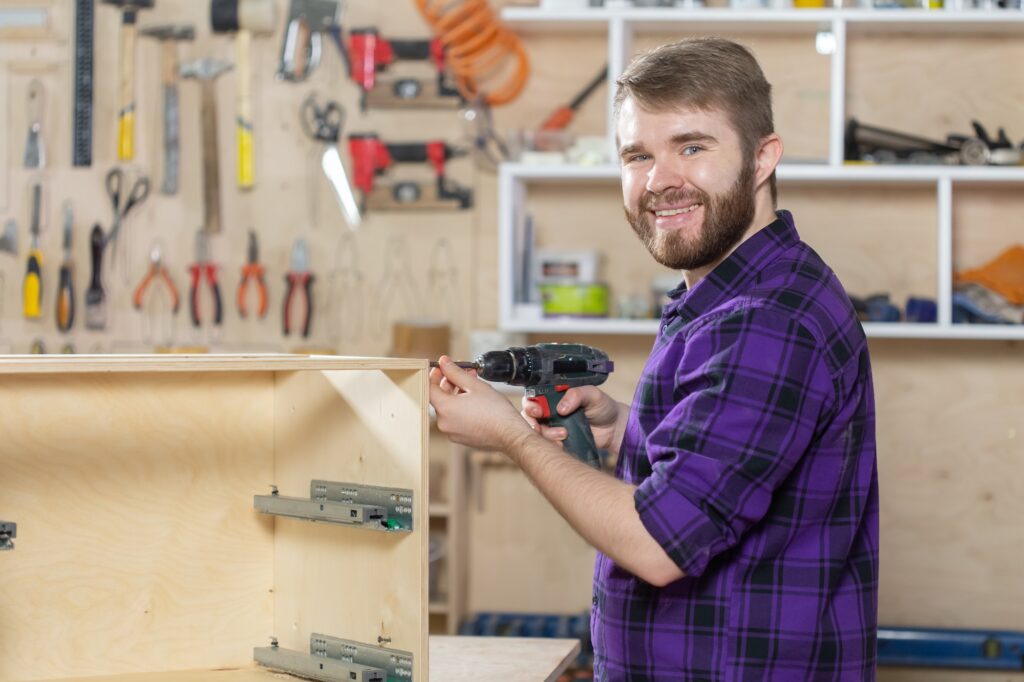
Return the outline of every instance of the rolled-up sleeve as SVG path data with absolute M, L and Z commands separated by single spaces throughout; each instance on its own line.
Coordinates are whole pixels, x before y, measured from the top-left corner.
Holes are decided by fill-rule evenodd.
M 635 491 L 635 504 L 643 525 L 687 576 L 700 576 L 714 557 L 737 544 L 747 531 L 767 514 L 775 490 L 785 481 L 814 439 L 819 419 L 835 403 L 835 390 L 818 344 L 809 330 L 778 311 L 757 307 L 743 307 L 714 317 L 674 343 L 685 343 L 672 386 L 674 404 L 660 424 L 647 434 L 645 445 L 653 472 Z

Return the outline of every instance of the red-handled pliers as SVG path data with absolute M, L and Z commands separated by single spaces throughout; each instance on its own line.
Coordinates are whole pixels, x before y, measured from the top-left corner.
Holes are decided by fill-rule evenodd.
M 310 333 L 312 314 L 312 288 L 314 277 L 309 268 L 309 255 L 307 243 L 304 239 L 300 238 L 294 242 L 291 258 L 291 269 L 286 276 L 287 289 L 284 300 L 283 317 L 283 332 L 285 336 L 289 336 L 291 329 L 291 306 L 298 290 L 302 289 L 304 298 L 302 332 L 303 338 L 307 338 Z
M 242 276 L 237 293 L 237 306 L 240 317 L 245 319 L 248 313 L 247 298 L 248 283 L 252 281 L 257 291 L 257 316 L 262 319 L 268 312 L 268 294 L 264 276 L 265 268 L 258 261 L 258 240 L 255 232 L 250 231 L 248 245 L 248 261 L 242 268 Z
M 201 319 L 199 301 L 199 291 L 202 279 L 204 275 L 212 294 L 214 305 L 214 314 L 213 323 L 218 326 L 222 325 L 223 317 L 222 302 L 215 264 L 209 260 L 208 238 L 205 231 L 200 229 L 196 237 L 196 262 L 189 267 L 191 277 L 190 308 L 193 327 L 201 327 Z

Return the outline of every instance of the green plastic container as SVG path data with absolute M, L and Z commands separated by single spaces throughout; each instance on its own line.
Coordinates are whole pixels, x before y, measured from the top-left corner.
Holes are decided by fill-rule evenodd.
M 539 288 L 541 296 L 543 313 L 545 317 L 577 317 L 586 318 L 609 317 L 609 290 L 606 284 L 540 284 Z

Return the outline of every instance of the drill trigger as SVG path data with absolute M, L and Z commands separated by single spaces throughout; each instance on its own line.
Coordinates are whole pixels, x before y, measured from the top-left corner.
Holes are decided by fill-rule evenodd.
M 571 387 L 570 385 L 566 384 L 562 384 L 560 385 L 556 385 L 554 388 L 555 391 L 560 393 L 565 392 Z
M 541 395 L 539 396 L 534 396 L 527 398 L 532 402 L 539 405 L 543 411 L 542 419 L 549 419 L 551 415 L 550 405 L 546 396 Z

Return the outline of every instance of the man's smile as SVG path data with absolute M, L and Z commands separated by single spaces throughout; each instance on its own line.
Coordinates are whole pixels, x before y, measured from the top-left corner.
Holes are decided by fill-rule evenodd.
M 698 221 L 702 214 L 699 210 L 703 207 L 703 203 L 695 203 L 685 206 L 662 207 L 651 209 L 648 213 L 653 215 L 655 228 L 659 230 L 670 231 L 681 229 Z

